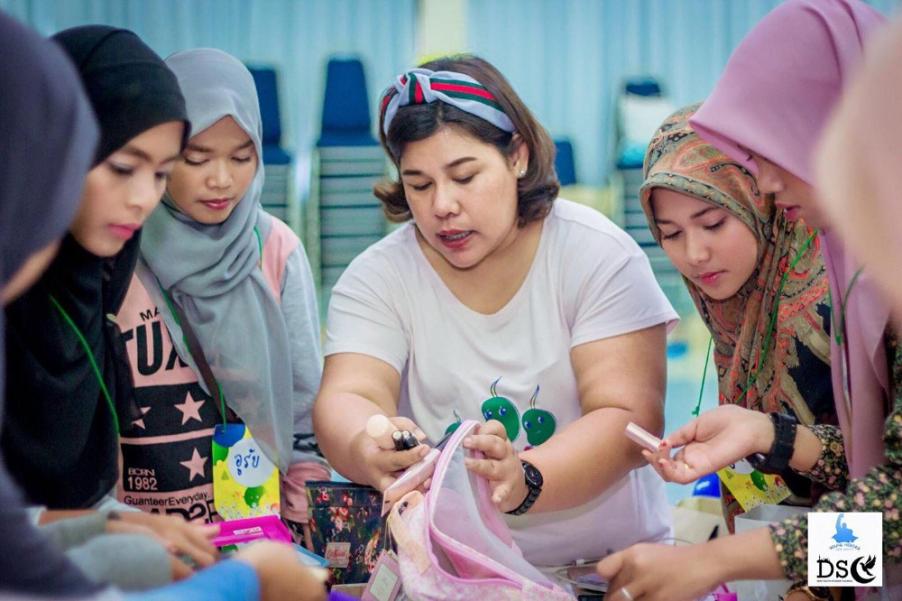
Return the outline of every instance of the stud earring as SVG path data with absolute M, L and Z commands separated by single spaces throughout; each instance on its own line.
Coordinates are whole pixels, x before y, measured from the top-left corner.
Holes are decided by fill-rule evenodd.
M 518 174 L 518 178 L 522 178 L 526 175 L 527 171 L 525 168 L 523 169 L 521 169 Z

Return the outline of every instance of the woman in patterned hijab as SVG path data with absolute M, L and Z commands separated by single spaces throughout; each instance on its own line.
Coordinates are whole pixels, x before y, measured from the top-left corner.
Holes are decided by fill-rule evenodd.
M 718 378 L 720 404 L 734 404 L 754 411 L 790 413 L 803 425 L 836 423 L 830 377 L 829 300 L 826 273 L 814 231 L 800 221 L 790 222 L 774 204 L 773 195 L 762 195 L 751 172 L 699 138 L 687 123 L 698 105 L 683 108 L 667 118 L 655 134 L 647 152 L 640 199 L 654 237 L 682 273 L 692 299 L 712 335 Z M 808 480 L 787 469 L 783 476 L 794 493 L 793 503 L 810 504 L 819 493 Z M 731 496 L 728 500 L 729 524 L 740 510 Z

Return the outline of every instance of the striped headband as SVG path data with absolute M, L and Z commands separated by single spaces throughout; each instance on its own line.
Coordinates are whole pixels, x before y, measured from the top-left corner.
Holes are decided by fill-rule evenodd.
M 394 83 L 383 92 L 379 110 L 383 115 L 383 130 L 386 136 L 399 107 L 417 104 L 427 104 L 439 100 L 485 120 L 502 130 L 511 133 L 515 131 L 514 125 L 490 91 L 471 77 L 462 73 L 447 71 L 435 71 L 419 68 L 395 77 Z

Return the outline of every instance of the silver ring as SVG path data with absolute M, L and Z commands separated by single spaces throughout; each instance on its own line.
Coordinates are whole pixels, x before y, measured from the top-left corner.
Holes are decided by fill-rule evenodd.
M 620 592 L 623 597 L 628 601 L 635 601 L 634 597 L 633 596 L 626 587 L 621 587 Z

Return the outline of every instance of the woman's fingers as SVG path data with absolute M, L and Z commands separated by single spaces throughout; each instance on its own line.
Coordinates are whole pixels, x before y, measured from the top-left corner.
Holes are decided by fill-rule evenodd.
M 410 419 L 406 417 L 391 417 L 389 419 L 397 430 L 405 430 L 410 432 L 421 442 L 426 440 L 426 435 L 421 428 L 420 428 Z
M 490 420 L 482 424 L 480 424 L 477 430 L 477 434 L 482 435 L 493 435 L 507 441 L 507 432 L 503 424 L 497 420 Z
M 661 459 L 658 464 L 660 467 L 660 472 L 664 476 L 665 480 L 682 484 L 688 484 L 698 479 L 698 476 L 684 464 Z
M 188 554 L 201 566 L 207 567 L 213 564 L 216 560 L 217 556 L 217 552 L 212 543 L 213 538 L 219 533 L 219 525 L 197 525 L 188 523 L 189 528 L 187 528 L 184 533 Z
M 372 463 L 379 473 L 376 479 L 376 487 L 383 491 L 391 485 L 403 471 L 422 460 L 431 449 L 426 445 L 419 445 L 411 449 L 404 451 L 380 451 L 373 456 Z
M 466 458 L 465 465 L 470 471 L 491 481 L 500 480 L 503 476 L 503 467 L 501 463 L 495 460 L 487 459 L 482 459 Z
M 383 474 L 379 479 L 377 483 L 376 488 L 380 491 L 384 491 L 390 486 L 394 483 L 397 478 L 391 474 Z
M 673 432 L 662 440 L 670 449 L 681 447 L 697 440 L 699 423 L 701 418 L 697 418 Z
M 198 544 L 190 535 L 173 535 L 169 548 L 170 552 L 177 555 L 183 555 L 189 557 L 197 565 L 203 567 L 208 567 L 215 563 L 216 557 L 216 553 L 215 548 L 212 549 L 207 545 Z
M 125 522 L 140 525 L 153 531 L 156 536 L 162 540 L 170 552 L 176 555 L 183 555 L 189 557 L 197 565 L 206 567 L 213 564 L 218 556 L 218 552 L 211 542 L 212 538 L 218 531 L 218 526 L 208 526 L 190 523 L 177 516 L 159 515 L 140 512 L 121 512 L 120 519 Z
M 489 458 L 497 460 L 505 459 L 514 453 L 513 448 L 510 442 L 495 435 L 485 435 L 477 434 L 466 437 L 463 442 L 463 447 L 472 450 L 479 451 Z
M 423 459 L 430 449 L 427 445 L 418 445 L 417 447 L 404 451 L 381 451 L 374 457 L 374 461 L 379 470 L 384 473 L 392 473 L 401 471 Z
M 193 570 L 186 564 L 175 556 L 170 556 L 170 565 L 172 573 L 172 577 L 173 581 L 179 581 L 189 577 L 193 574 Z
M 495 487 L 493 491 L 492 500 L 495 505 L 500 505 L 505 502 L 512 491 L 512 487 L 508 482 L 503 482 Z

